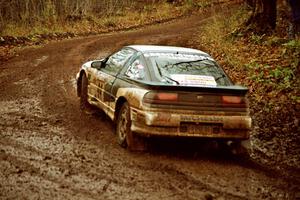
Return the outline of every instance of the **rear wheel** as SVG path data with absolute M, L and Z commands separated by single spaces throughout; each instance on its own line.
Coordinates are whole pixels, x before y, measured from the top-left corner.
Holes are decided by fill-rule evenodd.
M 138 151 L 142 151 L 146 149 L 146 147 L 144 139 L 139 136 L 138 136 L 131 131 L 131 124 L 130 109 L 129 105 L 126 101 L 122 106 L 117 119 L 117 123 L 116 132 L 119 145 L 124 148 L 128 148 L 131 150 Z

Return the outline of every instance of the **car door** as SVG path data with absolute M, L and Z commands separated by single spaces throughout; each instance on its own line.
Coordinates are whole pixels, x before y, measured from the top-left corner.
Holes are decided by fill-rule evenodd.
M 98 71 L 98 75 L 96 76 L 98 84 L 100 87 L 101 92 L 100 99 L 100 105 L 105 112 L 110 116 L 114 111 L 113 106 L 115 101 L 115 97 L 111 92 L 112 87 L 120 70 L 124 67 L 131 56 L 133 55 L 135 51 L 129 48 L 124 48 L 110 56 L 104 64 L 104 66 Z

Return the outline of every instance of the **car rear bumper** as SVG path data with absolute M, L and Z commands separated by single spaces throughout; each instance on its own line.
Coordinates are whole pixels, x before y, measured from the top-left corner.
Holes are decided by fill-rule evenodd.
M 251 126 L 251 118 L 248 116 L 236 116 L 208 115 L 186 114 L 180 114 L 160 112 L 146 112 L 135 110 L 131 114 L 132 123 L 131 128 L 132 131 L 145 136 L 157 135 L 158 136 L 171 136 L 194 137 L 219 138 L 238 139 L 248 139 L 249 137 Z

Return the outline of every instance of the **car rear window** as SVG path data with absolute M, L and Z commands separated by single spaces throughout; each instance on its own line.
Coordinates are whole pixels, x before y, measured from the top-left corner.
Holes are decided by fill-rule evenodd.
M 195 54 L 169 53 L 148 53 L 144 56 L 150 60 L 155 69 L 157 67 L 158 72 L 162 78 L 167 82 L 172 82 L 178 84 L 195 85 L 208 86 L 206 87 L 226 86 L 231 85 L 230 81 L 223 71 L 216 63 L 211 57 L 203 55 Z

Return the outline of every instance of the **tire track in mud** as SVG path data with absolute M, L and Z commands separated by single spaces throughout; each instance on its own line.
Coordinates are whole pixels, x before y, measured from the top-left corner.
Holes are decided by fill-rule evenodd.
M 164 142 L 172 144 L 171 140 L 155 143 L 153 149 L 145 153 L 136 153 L 123 150 L 117 145 L 112 122 L 99 114 L 93 115 L 85 115 L 79 111 L 79 102 L 74 87 L 75 74 L 82 63 L 88 60 L 105 55 L 123 45 L 140 43 L 151 44 L 184 45 L 196 33 L 197 27 L 204 23 L 207 16 L 192 16 L 192 17 L 160 25 L 132 31 L 115 33 L 51 43 L 43 47 L 23 50 L 19 56 L 3 64 L 5 69 L 1 66 L 0 79 L 0 198 L 5 199 L 119 199 L 252 199 L 293 199 L 298 186 L 282 178 L 268 175 L 264 172 L 254 168 L 246 167 L 238 160 L 211 153 L 209 149 L 201 148 L 194 144 L 193 150 L 187 150 L 188 145 L 165 145 Z

